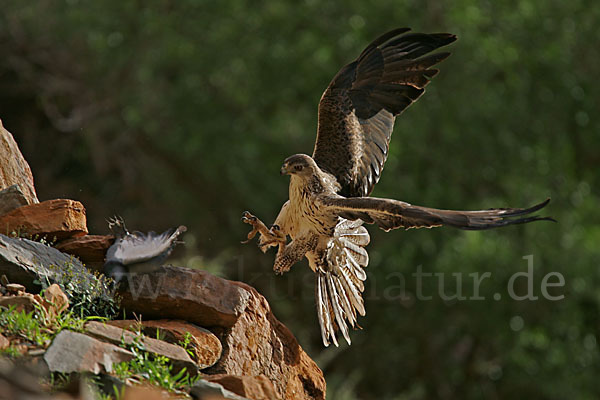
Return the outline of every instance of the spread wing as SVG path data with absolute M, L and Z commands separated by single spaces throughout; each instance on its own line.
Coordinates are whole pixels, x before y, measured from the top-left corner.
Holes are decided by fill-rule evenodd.
M 406 229 L 412 228 L 448 226 L 469 230 L 481 230 L 495 228 L 515 224 L 519 224 L 542 220 L 555 221 L 551 218 L 545 217 L 531 216 L 531 214 L 547 205 L 550 199 L 529 208 L 499 208 L 475 211 L 465 211 L 443 210 L 412 205 L 401 201 L 369 197 L 344 198 L 340 196 L 323 199 L 324 204 L 330 207 L 331 211 L 344 218 L 351 220 L 359 219 L 367 223 L 374 223 L 386 231 L 402 227 Z
M 330 341 L 338 346 L 336 331 L 340 331 L 348 343 L 352 344 L 349 335 L 348 322 L 352 328 L 357 326 L 357 314 L 364 316 L 365 312 L 362 294 L 367 276 L 364 270 L 368 264 L 368 254 L 364 248 L 369 243 L 370 239 L 368 232 L 362 225 L 362 220 L 350 221 L 342 219 L 337 225 L 333 235 L 328 244 L 326 257 L 318 262 L 316 266 L 316 278 L 315 293 L 319 323 L 321 328 L 322 339 L 325 346 L 329 345 Z
M 117 239 L 113 245 L 108 250 L 106 256 L 106 263 L 113 262 L 128 265 L 146 262 L 155 259 L 159 262 L 164 261 L 171 251 L 178 236 L 187 230 L 185 226 L 170 229 L 160 234 L 153 232 L 146 234 L 140 232 L 136 232 L 128 234 L 121 239 Z
M 320 168 L 334 175 L 342 187 L 340 194 L 346 197 L 365 196 L 371 193 L 374 185 L 378 181 L 386 159 L 395 117 L 411 104 L 418 99 L 431 79 L 439 70 L 430 68 L 444 59 L 451 53 L 429 53 L 456 40 L 454 35 L 444 33 L 436 34 L 407 33 L 408 27 L 387 32 L 370 44 L 355 61 L 343 67 L 333 79 L 320 100 L 317 137 L 313 157 Z

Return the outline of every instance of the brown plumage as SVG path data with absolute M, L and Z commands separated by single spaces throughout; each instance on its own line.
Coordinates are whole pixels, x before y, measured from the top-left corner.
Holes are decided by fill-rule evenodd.
M 348 197 L 369 195 L 379 179 L 387 155 L 395 117 L 422 95 L 425 87 L 439 70 L 430 68 L 448 57 L 449 52 L 429 53 L 456 40 L 456 35 L 443 33 L 439 34 L 406 33 L 409 28 L 400 28 L 382 35 L 368 46 L 357 59 L 340 70 L 323 94 L 320 100 L 317 137 L 313 158 L 322 169 L 334 175 L 342 187 L 340 194 Z
M 365 249 L 371 239 L 362 223 L 374 223 L 386 231 L 398 228 L 436 227 L 445 225 L 463 229 L 480 230 L 547 219 L 529 215 L 545 206 L 549 200 L 529 208 L 509 208 L 474 211 L 454 211 L 415 206 L 398 200 L 367 197 L 379 179 L 386 159 L 395 117 L 419 97 L 430 80 L 439 71 L 431 68 L 450 54 L 445 52 L 429 53 L 456 40 L 455 35 L 407 33 L 409 29 L 401 28 L 384 34 L 369 45 L 355 61 L 342 68 L 325 91 L 320 101 L 317 138 L 313 156 L 298 154 L 286 158 L 280 173 L 290 175 L 289 199 L 283 206 L 273 226 L 269 228 L 252 214 L 245 212 L 242 220 L 254 226 L 248 236 L 249 240 L 260 232 L 259 245 L 264 252 L 271 246 L 279 246 L 273 269 L 278 273 L 286 272 L 305 256 L 316 277 L 315 297 L 324 346 L 332 342 L 337 346 L 336 332 L 340 331 L 350 344 L 348 325 L 355 327 L 358 314 L 365 315 L 362 295 L 368 262 L 368 254 Z

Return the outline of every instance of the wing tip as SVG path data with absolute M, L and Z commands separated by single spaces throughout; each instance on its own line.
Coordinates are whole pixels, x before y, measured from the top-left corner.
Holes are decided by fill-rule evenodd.
M 461 227 L 462 229 L 471 230 L 481 230 L 512 225 L 523 224 L 540 221 L 547 221 L 557 223 L 559 222 L 552 217 L 528 216 L 527 215 L 535 212 L 543 208 L 548 205 L 551 199 L 550 196 L 543 201 L 528 208 L 514 209 L 507 209 L 505 215 L 500 215 L 498 221 L 477 226 Z
M 509 216 L 524 215 L 530 214 L 537 211 L 547 206 L 551 200 L 550 196 L 543 201 L 528 208 L 523 209 L 517 213 L 516 213 Z M 538 218 L 535 220 L 552 220 L 557 223 L 557 221 L 550 217 L 534 217 L 536 216 L 530 218 Z
M 411 31 L 411 28 L 407 27 L 403 27 L 399 28 L 393 29 L 381 35 L 371 42 L 363 52 L 363 54 L 367 52 L 367 50 L 380 46 L 391 40 L 403 35 Z M 458 39 L 456 34 L 446 33 L 434 33 L 430 34 L 413 32 L 411 35 L 423 35 L 423 37 L 427 37 L 437 42 L 437 47 L 441 47 L 452 43 Z
M 456 34 L 446 33 L 439 33 L 437 34 L 433 34 L 439 41 L 443 42 L 442 46 L 455 42 L 458 38 Z

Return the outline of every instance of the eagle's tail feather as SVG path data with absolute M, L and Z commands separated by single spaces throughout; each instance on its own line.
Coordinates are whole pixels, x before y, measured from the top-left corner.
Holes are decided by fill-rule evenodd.
M 350 221 L 341 219 L 329 244 L 326 257 L 323 264 L 317 266 L 316 293 L 317 311 L 324 345 L 327 346 L 331 343 L 338 346 L 336 331 L 340 331 L 347 342 L 351 344 L 349 333 L 348 322 L 353 329 L 357 324 L 357 314 L 364 316 L 365 311 L 362 293 L 366 276 L 364 269 L 368 263 L 368 255 L 364 247 L 368 244 L 370 239 L 367 231 L 362 225 L 362 220 Z

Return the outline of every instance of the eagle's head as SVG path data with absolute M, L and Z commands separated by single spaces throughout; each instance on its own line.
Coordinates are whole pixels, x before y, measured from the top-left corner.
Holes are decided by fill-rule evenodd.
M 314 160 L 309 156 L 304 154 L 296 154 L 286 158 L 279 172 L 283 175 L 300 176 L 300 177 L 304 176 L 308 177 L 316 174 L 318 170 L 318 167 Z

